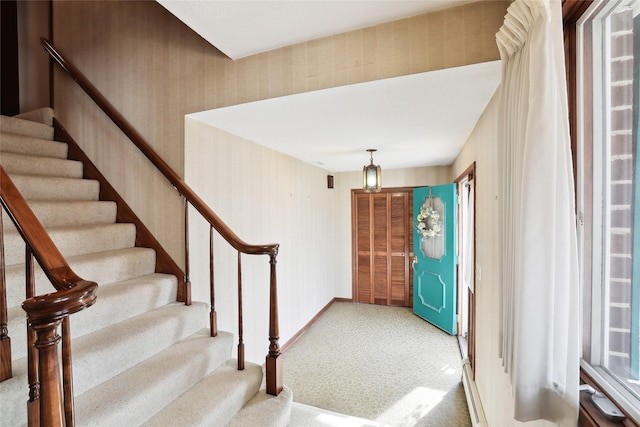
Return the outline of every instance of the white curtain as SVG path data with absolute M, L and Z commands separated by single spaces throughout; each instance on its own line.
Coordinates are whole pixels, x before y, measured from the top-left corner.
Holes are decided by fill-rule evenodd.
M 579 351 L 580 346 L 578 269 L 573 177 L 570 149 L 560 0 L 516 0 L 509 8 L 502 27 L 496 37 L 503 65 L 499 99 L 498 144 L 500 223 L 502 318 L 500 335 L 501 355 L 513 387 L 515 406 L 514 419 L 521 421 L 545 419 L 561 425 L 576 426 L 578 411 Z

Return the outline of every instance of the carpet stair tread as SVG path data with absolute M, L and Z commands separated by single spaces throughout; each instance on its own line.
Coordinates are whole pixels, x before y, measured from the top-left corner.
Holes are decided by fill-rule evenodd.
M 21 154 L 54 158 L 59 159 L 66 159 L 69 152 L 69 147 L 66 143 L 58 141 L 53 141 L 49 139 L 38 138 L 26 135 L 20 135 L 12 133 L 0 132 L 0 156 L 4 156 L 7 153 Z
M 221 331 L 212 339 L 208 328 L 209 304 L 195 302 L 189 306 L 176 301 L 179 279 L 172 275 L 156 273 L 156 255 L 154 249 L 136 247 L 136 225 L 117 222 L 117 204 L 100 200 L 100 182 L 83 178 L 83 163 L 67 159 L 69 145 L 54 140 L 53 109 L 45 108 L 13 117 L 0 116 L 0 162 L 77 276 L 98 283 L 96 304 L 70 317 L 75 418 L 76 425 L 106 426 L 137 425 L 224 425 L 247 426 L 257 418 L 260 426 L 287 426 L 291 408 L 291 391 L 287 388 L 276 398 L 259 391 L 264 376 L 261 365 L 246 363 L 243 371 L 237 371 L 237 361 L 231 359 L 233 334 Z M 26 426 L 28 394 L 26 315 L 21 305 L 25 299 L 25 244 L 8 215 L 3 216 L 8 327 L 12 345 L 13 377 L 0 383 L 1 425 Z M 37 262 L 34 269 L 36 296 L 52 292 L 53 287 Z
M 42 225 L 46 228 L 62 227 L 84 225 L 107 224 L 116 223 L 117 211 L 117 206 L 115 202 L 107 201 L 38 201 L 31 200 L 28 204 Z M 15 230 L 13 223 L 7 215 L 2 215 L 4 231 Z
M 47 177 L 13 174 L 10 177 L 20 192 L 27 201 L 32 200 L 99 200 L 99 182 L 94 180 L 56 177 Z
M 177 280 L 175 276 L 164 274 L 155 273 L 125 281 L 99 286 L 96 303 L 89 309 L 75 314 L 71 320 L 71 335 L 73 341 L 82 336 L 112 325 L 118 321 L 129 319 L 173 302 L 177 291 Z M 7 326 L 12 342 L 12 359 L 15 360 L 26 357 L 27 348 L 26 335 L 26 314 L 20 306 L 8 308 L 8 321 Z M 119 308 L 119 317 L 115 317 L 113 311 L 114 306 Z
M 101 286 L 110 283 L 114 283 L 152 274 L 155 270 L 156 254 L 151 248 L 134 247 L 118 250 L 77 256 L 67 258 L 68 264 L 76 274 L 84 279 L 96 282 Z M 7 287 L 7 303 L 8 307 L 20 306 L 25 298 L 25 271 L 24 264 L 18 264 L 7 267 L 5 271 Z M 52 285 L 38 265 L 35 269 L 36 294 L 40 295 L 54 291 Z
M 173 303 L 147 312 L 133 318 L 127 319 L 78 338 L 73 342 L 74 354 L 74 392 L 80 394 L 139 363 L 181 340 L 204 328 L 208 317 L 208 306 L 203 303 L 197 303 L 187 306 L 183 303 Z
M 234 416 L 259 390 L 263 378 L 262 366 L 250 363 L 245 363 L 245 369 L 240 372 L 237 368 L 237 360 L 230 359 L 209 375 L 205 377 L 144 424 L 145 427 L 174 425 L 205 426 L 225 426 Z
M 12 117 L 46 124 L 52 126 L 55 115 L 53 108 L 49 107 L 44 107 L 24 112 Z
M 6 172 L 10 174 L 16 174 L 72 178 L 81 179 L 83 176 L 83 166 L 81 162 L 72 160 L 21 154 L 9 153 L 2 153 L 1 159 L 1 163 Z
M 0 153 L 2 156 L 6 153 L 23 154 L 63 159 L 67 159 L 68 153 L 68 144 L 61 142 L 49 139 L 4 132 L 0 132 Z
M 199 381 L 199 379 L 213 371 L 230 358 L 234 335 L 222 331 L 214 338 L 209 337 L 209 330 L 205 328 L 168 347 L 149 358 L 83 393 L 74 387 L 76 414 L 76 425 L 109 426 L 140 425 Z M 0 400 L 2 404 L 2 415 L 0 425 L 12 426 L 26 426 L 28 392 L 27 359 L 23 358 L 13 362 L 13 377 L 0 384 Z M 78 369 L 74 358 L 74 379 Z M 74 357 L 76 352 L 74 340 Z
M 226 426 L 228 427 L 241 427 L 262 425 L 274 427 L 285 427 L 289 425 L 293 400 L 293 394 L 292 390 L 285 386 L 278 396 L 274 396 L 266 394 L 266 389 L 262 389 L 251 398 Z
M 51 228 L 47 230 L 49 235 L 64 257 L 104 252 L 132 247 L 135 245 L 136 229 L 134 224 L 125 223 L 86 225 Z M 20 234 L 15 231 L 7 231 L 4 236 L 5 244 L 5 261 L 7 266 L 24 263 L 24 242 Z
M 233 336 L 228 333 L 219 333 L 217 337 L 211 339 L 208 329 L 204 329 L 185 339 L 102 384 L 84 393 L 76 398 L 76 425 L 109 426 L 140 425 L 200 381 L 202 377 L 212 372 L 230 358 Z
M 11 133 L 52 140 L 54 136 L 54 130 L 52 126 L 48 124 L 16 117 L 4 116 L 3 114 L 0 118 L 0 131 L 4 133 Z

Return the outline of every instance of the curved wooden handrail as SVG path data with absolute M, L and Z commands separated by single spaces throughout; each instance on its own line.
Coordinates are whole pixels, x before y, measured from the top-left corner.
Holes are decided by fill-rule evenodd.
M 140 134 L 89 81 L 76 67 L 62 56 L 47 39 L 41 37 L 41 43 L 50 55 L 107 115 L 169 181 L 178 191 L 218 232 L 230 245 L 240 252 L 248 254 L 277 254 L 279 244 L 252 245 L 245 242 L 236 235 L 152 148 L 148 142 Z
M 23 238 L 31 246 L 34 256 L 57 291 L 62 293 L 54 293 L 38 297 L 38 304 L 28 304 L 28 307 L 36 309 L 44 307 L 44 301 L 50 301 L 58 307 L 57 311 L 63 316 L 65 311 L 70 313 L 91 305 L 95 300 L 95 291 L 97 284 L 83 280 L 69 267 L 65 259 L 18 190 L 13 182 L 2 166 L 0 166 L 0 200 L 12 221 Z M 79 302 L 70 302 L 73 295 L 81 297 L 83 307 L 71 307 L 63 308 L 65 301 L 73 306 Z M 85 290 L 69 291 L 76 288 Z M 94 296 L 90 296 L 92 288 Z
M 184 198 L 185 202 L 185 280 L 186 286 L 185 295 L 185 302 L 189 305 L 191 300 L 190 295 L 188 237 L 188 204 L 192 205 L 210 225 L 210 229 L 215 229 L 225 240 L 229 244 L 240 253 L 256 255 L 268 255 L 270 260 L 269 315 L 269 350 L 266 361 L 267 394 L 278 395 L 283 388 L 282 361 L 280 357 L 276 269 L 276 258 L 278 254 L 279 244 L 251 245 L 240 239 L 151 147 L 138 131 L 131 125 L 77 68 L 60 54 L 47 39 L 41 38 L 41 43 L 52 59 L 58 63 L 62 68 L 84 91 L 137 147 L 147 158 L 165 177 Z M 215 336 L 217 332 L 212 269 L 211 274 L 211 310 L 210 317 L 211 335 Z M 241 277 L 239 273 L 239 298 L 241 298 Z M 239 360 L 239 370 L 245 364 Z M 214 262 L 210 253 L 210 263 Z M 240 326 L 240 339 L 242 330 Z
M 96 300 L 96 292 L 98 285 L 94 282 L 80 279 L 75 282 L 71 288 L 30 298 L 24 301 L 22 305 L 23 309 L 27 312 L 30 324 L 40 324 L 60 320 L 69 315 L 80 311 L 94 304 Z
M 28 361 L 30 396 L 28 407 L 30 422 L 38 422 L 42 425 L 72 425 L 73 404 L 71 363 L 71 355 L 63 353 L 61 370 L 59 358 L 58 344 L 61 339 L 57 328 L 62 322 L 64 331 L 62 338 L 64 347 L 70 343 L 68 316 L 89 307 L 95 303 L 98 284 L 82 279 L 69 267 L 66 261 L 16 187 L 4 168 L 0 165 L 0 202 L 6 211 L 27 245 L 27 283 L 28 295 L 34 287 L 32 272 L 33 258 L 37 260 L 57 292 L 34 296 L 25 300 L 22 305 L 26 313 L 29 330 L 33 335 L 32 349 L 29 353 Z

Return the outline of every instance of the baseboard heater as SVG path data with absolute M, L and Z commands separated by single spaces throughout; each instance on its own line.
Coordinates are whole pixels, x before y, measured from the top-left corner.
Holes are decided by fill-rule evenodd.
M 476 384 L 473 378 L 473 372 L 468 358 L 463 360 L 462 380 L 469 412 L 473 427 L 486 427 L 488 426 L 480 398 Z

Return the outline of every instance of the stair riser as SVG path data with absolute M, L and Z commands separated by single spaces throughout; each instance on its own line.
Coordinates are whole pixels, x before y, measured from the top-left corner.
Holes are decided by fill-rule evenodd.
M 9 153 L 3 153 L 1 157 L 1 162 L 4 169 L 10 175 L 14 174 L 63 177 L 81 179 L 83 176 L 83 166 L 81 162 L 75 161 L 51 158 L 20 155 Z
M 111 252 L 104 254 L 97 254 L 71 258 L 67 260 L 71 268 L 76 274 L 84 279 L 97 282 L 99 286 L 131 279 L 137 277 L 152 274 L 155 270 L 155 251 L 145 248 L 135 248 L 122 251 Z M 15 265 L 6 268 L 7 298 L 7 307 L 19 307 L 25 299 L 25 278 L 24 265 Z M 54 291 L 53 287 L 37 264 L 34 273 L 36 285 L 36 294 L 40 295 Z
M 131 318 L 175 301 L 177 289 L 177 281 L 175 276 L 155 274 L 137 279 L 120 283 L 101 286 L 98 288 L 97 301 L 91 308 L 75 314 L 71 317 L 71 329 L 73 341 L 82 336 L 126 319 Z M 12 344 L 12 359 L 18 359 L 26 357 L 27 348 L 26 339 L 26 314 L 21 308 L 15 307 L 9 311 L 8 329 Z M 114 317 L 113 307 L 118 307 L 122 317 Z
M 156 254 L 152 249 L 135 248 L 135 225 L 116 223 L 116 204 L 98 201 L 100 190 L 98 181 L 82 179 L 82 163 L 66 160 L 68 149 L 66 144 L 49 141 L 53 136 L 51 108 L 26 114 L 25 119 L 42 121 L 47 124 L 0 117 L 0 161 L 75 273 L 82 278 L 99 283 L 95 305 L 71 316 L 70 321 L 73 356 L 73 391 L 75 395 L 75 421 L 77 425 L 115 426 L 135 425 L 225 425 L 258 392 L 262 379 L 262 367 L 248 363 L 244 371 L 238 371 L 236 361 L 217 370 L 230 357 L 234 343 L 232 334 L 219 331 L 218 337 L 212 339 L 208 330 L 209 304 L 195 302 L 190 306 L 175 302 L 179 280 L 174 276 L 155 273 Z M 26 367 L 27 341 L 25 312 L 20 307 L 25 298 L 24 243 L 11 221 L 3 215 L 9 335 L 12 339 L 13 377 L 0 385 L 1 425 L 26 425 L 28 389 Z M 36 295 L 52 292 L 53 288 L 37 264 L 34 268 Z M 200 400 L 206 411 L 194 418 L 199 410 L 188 406 Z M 169 418 L 149 419 L 169 406 Z M 180 404 L 180 396 L 187 396 Z
M 144 315 L 85 336 L 74 342 L 74 392 L 80 394 L 123 372 L 150 357 L 205 327 L 208 316 L 208 310 L 205 304 L 195 304 L 191 306 L 175 303 L 147 313 Z M 112 316 L 119 318 L 121 314 L 114 312 Z M 112 307 L 113 311 L 120 310 L 116 307 Z
M 79 201 L 71 202 L 63 201 L 37 202 L 33 201 L 28 204 L 42 225 L 46 228 L 100 224 L 110 224 L 115 223 L 117 214 L 117 206 L 114 202 L 104 201 Z M 4 231 L 15 231 L 15 228 L 10 218 L 6 215 L 2 215 Z
M 55 116 L 54 111 L 51 107 L 44 107 L 38 109 L 21 113 L 13 117 L 17 118 L 46 124 L 50 126 L 53 124 L 53 120 Z
M 212 372 L 230 357 L 233 340 L 229 333 L 221 333 L 213 339 L 205 335 L 191 337 L 148 360 L 144 365 L 139 365 L 97 388 L 90 391 L 76 398 L 76 425 L 109 426 L 140 425 L 198 382 L 206 375 Z M 209 395 L 213 401 L 217 396 Z
M 65 143 L 15 134 L 0 133 L 0 157 L 7 153 L 12 153 L 39 156 L 56 158 L 61 159 L 67 159 L 68 155 L 68 145 Z
M 128 426 L 141 424 L 199 381 L 203 377 L 224 363 L 230 356 L 233 343 L 233 335 L 221 331 L 216 339 L 209 337 L 207 331 L 202 331 L 154 356 L 147 364 L 139 365 L 82 395 L 74 387 L 76 415 L 76 426 Z M 26 426 L 27 415 L 28 385 L 26 369 L 26 358 L 14 362 L 14 377 L 2 383 L 0 390 L 0 402 L 2 402 L 2 416 L 0 420 L 2 426 Z M 78 369 L 74 361 L 74 378 Z M 74 341 L 74 360 L 77 353 Z
M 259 390 L 262 380 L 262 367 L 258 365 L 247 363 L 242 371 L 237 370 L 237 360 L 230 360 L 210 375 L 199 382 L 192 388 L 150 420 L 143 425 L 147 427 L 176 425 L 182 422 L 181 417 L 185 425 L 194 426 L 225 426 Z M 210 396 L 216 396 L 215 400 Z
M 99 182 L 91 180 L 82 180 L 66 178 L 36 177 L 20 175 L 14 175 L 10 177 L 20 192 L 26 200 L 38 200 L 42 201 L 49 200 L 65 200 L 69 201 L 76 200 L 98 200 L 99 196 Z
M 21 359 L 12 363 L 13 373 L 13 377 L 1 383 L 0 392 L 0 398 L 2 414 L 0 418 L 0 424 L 4 427 L 22 426 L 27 426 L 27 404 L 29 397 L 29 392 L 26 359 Z
M 271 427 L 287 427 L 290 423 L 293 400 L 293 393 L 286 385 L 277 397 L 266 394 L 266 389 L 262 388 L 225 427 L 242 427 L 258 425 L 267 425 Z M 368 423 L 358 423 L 357 421 L 353 423 L 349 423 L 349 425 L 371 425 Z
M 0 132 L 16 134 L 52 140 L 54 136 L 54 131 L 53 127 L 45 124 L 11 117 L 2 116 L 0 119 Z
M 134 224 L 117 223 L 108 225 L 94 226 L 79 229 L 61 228 L 48 230 L 49 235 L 60 251 L 67 258 L 79 255 L 123 249 L 135 246 L 136 229 Z M 5 237 L 5 260 L 7 266 L 24 263 L 25 245 L 21 236 L 15 232 L 6 232 Z

